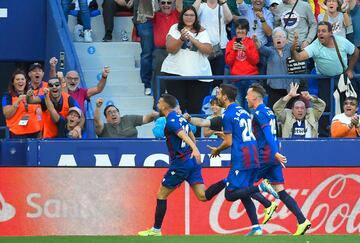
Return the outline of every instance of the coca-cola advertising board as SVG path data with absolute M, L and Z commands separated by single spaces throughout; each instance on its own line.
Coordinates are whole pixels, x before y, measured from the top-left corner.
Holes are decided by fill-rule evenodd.
M 153 226 L 156 194 L 166 168 L 111 168 L 0 168 L 0 236 L 15 235 L 134 235 L 139 231 Z M 287 190 L 295 198 L 306 217 L 312 221 L 312 227 L 307 233 L 314 234 L 360 234 L 360 168 L 291 168 L 284 170 Z M 191 186 L 183 185 L 168 198 L 168 206 L 162 230 L 164 234 L 191 234 L 243 234 L 249 230 L 250 223 L 241 202 L 226 202 L 223 191 L 209 202 L 199 202 L 191 191 Z M 263 228 L 266 233 L 275 234 L 289 234 L 296 230 L 296 219 L 278 199 L 279 207 L 271 220 Z M 202 170 L 206 187 L 226 177 L 228 168 L 208 168 Z M 263 218 L 263 207 L 255 201 L 260 223 Z M 269 199 L 273 200 L 272 196 L 266 195 Z

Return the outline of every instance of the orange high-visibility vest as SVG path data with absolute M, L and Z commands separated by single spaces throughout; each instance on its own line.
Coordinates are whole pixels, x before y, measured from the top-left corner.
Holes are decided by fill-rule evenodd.
M 18 107 L 15 113 L 12 117 L 6 119 L 6 122 L 7 126 L 12 133 L 16 135 L 21 135 L 30 134 L 38 132 L 40 132 L 41 128 L 39 123 L 37 119 L 36 108 L 37 110 L 38 105 L 34 104 L 27 104 L 28 110 L 26 110 L 25 103 L 26 102 L 20 102 Z M 26 125 L 25 126 L 19 125 L 20 120 L 25 116 L 28 116 L 28 120 Z M 13 95 L 12 100 L 12 104 L 13 104 L 17 101 L 18 97 Z
M 43 138 L 56 138 L 58 133 L 57 124 L 55 124 L 51 117 L 50 113 L 47 109 L 43 114 L 44 127 L 43 128 Z M 62 117 L 66 118 L 70 107 L 69 106 L 68 100 L 70 95 L 69 95 L 66 93 L 62 92 L 61 94 L 62 98 L 62 107 L 60 112 L 58 112 Z

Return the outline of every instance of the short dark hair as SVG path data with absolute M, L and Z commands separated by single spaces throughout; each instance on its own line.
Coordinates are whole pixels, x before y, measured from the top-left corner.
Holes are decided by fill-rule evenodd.
M 239 19 L 236 21 L 235 20 L 234 26 L 235 24 L 235 28 L 246 29 L 247 32 L 249 32 L 249 23 L 247 19 L 241 18 Z
M 267 95 L 266 91 L 263 86 L 258 83 L 254 83 L 252 84 L 251 84 L 249 88 L 252 88 L 252 90 L 260 95 L 263 100 L 266 95 Z
M 332 32 L 332 24 L 326 21 L 320 21 L 318 24 L 318 28 L 322 25 L 328 26 L 327 27 L 328 31 L 331 32 Z
M 232 102 L 236 100 L 237 92 L 237 87 L 231 84 L 222 84 L 220 85 L 221 93 L 224 95 L 226 95 L 229 101 Z
M 104 116 L 106 117 L 107 110 L 112 107 L 114 107 L 117 111 L 118 113 L 119 111 L 119 110 L 115 105 L 111 104 L 109 105 L 107 105 L 104 110 Z
M 357 98 L 353 96 L 348 96 L 350 97 L 346 97 L 344 101 L 344 105 L 346 101 L 353 101 L 356 105 L 357 108 L 358 106 L 358 99 Z
M 162 94 L 160 98 L 162 98 L 165 103 L 169 105 L 170 108 L 174 109 L 178 104 L 176 97 L 170 94 L 166 93 Z

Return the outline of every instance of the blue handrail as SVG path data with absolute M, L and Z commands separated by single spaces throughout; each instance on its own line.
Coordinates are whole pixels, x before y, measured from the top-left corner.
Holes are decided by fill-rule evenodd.
M 290 75 L 263 75 L 241 76 L 225 75 L 203 76 L 157 76 L 156 79 L 157 90 L 156 101 L 157 102 L 160 96 L 160 80 L 167 80 L 171 81 L 180 80 L 235 80 L 254 80 L 277 79 L 311 79 L 309 78 L 316 79 L 323 79 L 325 78 L 330 79 L 330 97 L 333 97 L 334 89 L 334 81 L 336 77 L 331 77 L 322 75 L 312 74 L 294 74 Z M 331 121 L 335 114 L 335 104 L 334 99 L 330 99 L 330 112 L 324 112 L 323 115 L 328 115 Z M 355 74 L 353 79 L 360 79 L 360 74 Z
M 73 44 L 71 34 L 68 28 L 68 25 L 64 15 L 60 1 L 48 1 L 48 9 L 47 18 L 52 21 L 46 21 L 49 22 L 54 22 L 59 40 L 61 42 L 63 50 L 66 54 L 65 69 L 64 71 L 73 70 L 77 70 L 79 74 L 81 82 L 82 87 L 86 88 L 86 84 L 84 80 L 84 76 L 79 59 L 78 58 L 76 50 Z M 88 138 L 96 138 L 93 122 L 94 112 L 91 105 L 89 101 L 86 107 L 86 133 Z M 47 48 L 46 55 L 47 55 L 46 60 L 53 56 L 61 50 L 56 50 Z M 47 42 L 52 42 L 49 41 L 47 36 Z M 53 31 L 52 29 L 48 31 Z M 49 46 L 52 44 L 50 43 Z

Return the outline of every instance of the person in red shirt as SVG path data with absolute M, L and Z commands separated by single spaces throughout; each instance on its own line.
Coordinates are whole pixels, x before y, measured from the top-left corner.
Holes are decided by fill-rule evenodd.
M 230 75 L 258 75 L 259 73 L 257 66 L 259 62 L 259 54 L 255 43 L 252 38 L 248 37 L 247 34 L 249 31 L 249 22 L 245 19 L 240 19 L 235 22 L 236 31 L 236 35 L 233 39 L 229 41 L 226 47 L 226 52 L 225 59 L 226 63 L 230 68 Z M 236 80 L 232 82 L 238 87 L 238 100 L 240 104 L 245 108 L 247 108 L 246 102 L 245 98 L 247 90 L 251 84 L 255 82 L 255 80 Z
M 154 100 L 153 109 L 156 109 L 156 98 L 160 96 L 166 89 L 164 80 L 160 80 L 159 91 L 156 83 L 156 76 L 159 76 L 161 73 L 161 67 L 164 60 L 168 54 L 166 50 L 166 37 L 168 33 L 171 26 L 177 23 L 181 12 L 183 7 L 183 0 L 175 0 L 175 10 L 173 7 L 174 0 L 159 0 L 160 10 L 155 13 L 153 21 L 154 43 L 155 47 L 153 53 L 153 71 L 152 84 L 153 94 Z

